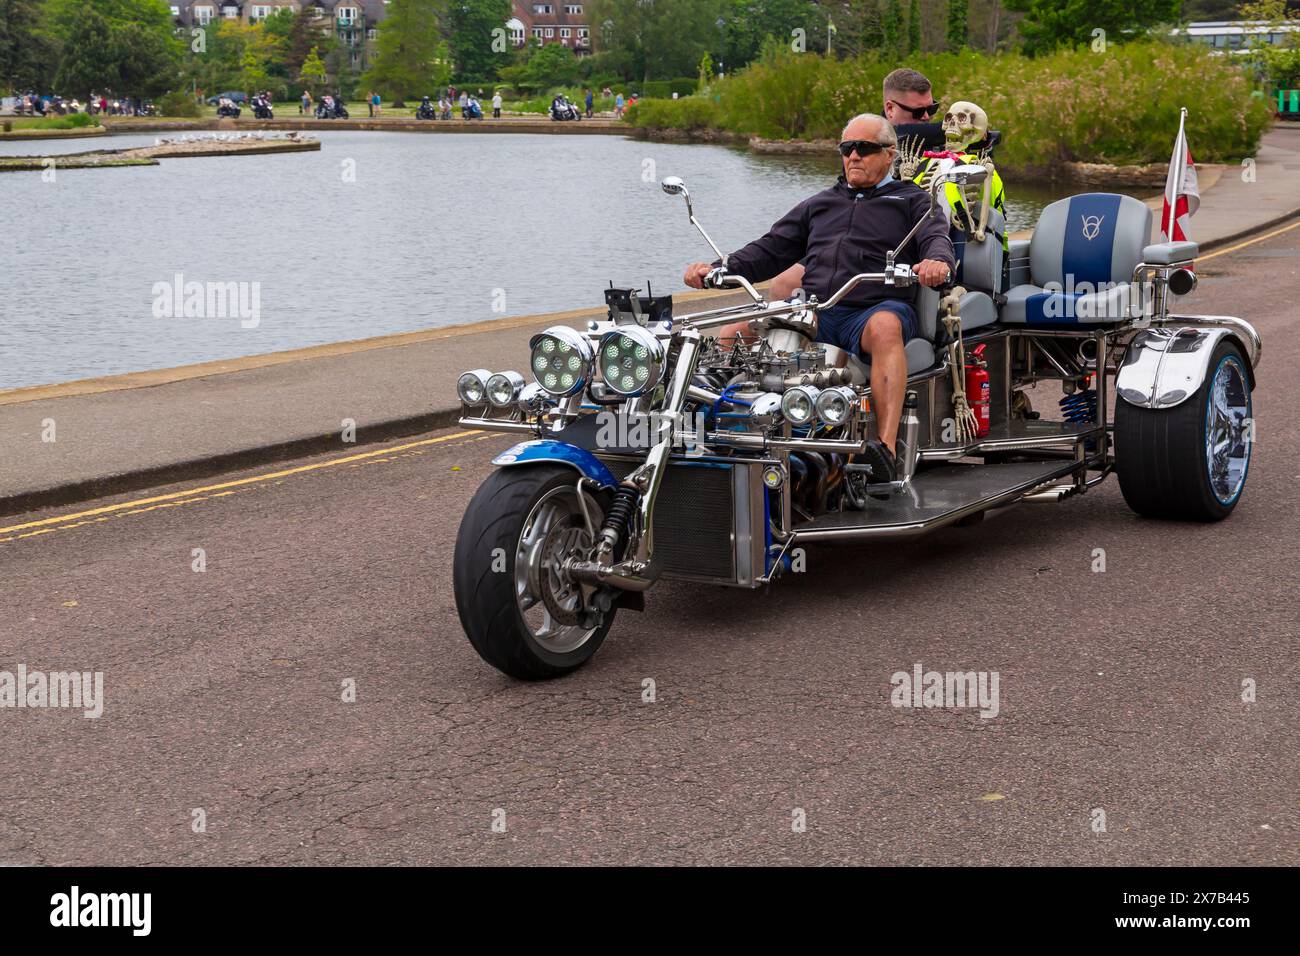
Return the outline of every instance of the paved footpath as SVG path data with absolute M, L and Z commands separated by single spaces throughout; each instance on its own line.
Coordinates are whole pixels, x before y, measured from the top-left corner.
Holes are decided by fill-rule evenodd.
M 342 443 L 344 421 L 356 422 L 356 445 L 419 433 L 454 421 L 457 411 L 453 386 L 460 371 L 481 366 L 526 369 L 528 336 L 550 324 L 584 322 L 604 309 L 589 309 L 566 313 L 511 318 L 180 368 L 0 392 L 0 514 L 11 514 L 35 507 L 81 501 L 102 495 L 335 449 L 357 447 Z M 1223 169 L 1204 194 L 1193 232 L 1207 250 L 1300 212 L 1300 126 L 1276 128 L 1264 139 L 1249 183 L 1236 169 Z M 678 296 L 678 313 L 738 299 L 735 294 L 693 293 Z M 41 441 L 53 420 L 56 442 Z
M 510 437 L 450 430 L 407 441 L 62 509 L 0 520 L 0 669 L 103 671 L 104 713 L 96 720 L 69 711 L 0 709 L 0 864 L 755 864 L 1300 865 L 1296 661 L 1300 450 L 1300 227 L 1226 254 L 1204 257 L 1190 310 L 1249 315 L 1265 337 L 1255 401 L 1259 435 L 1243 502 L 1225 524 L 1145 522 L 1126 510 L 1114 480 L 1059 505 L 1027 505 L 913 542 L 809 549 L 807 570 L 758 593 L 664 581 L 648 594 L 646 614 L 622 613 L 591 664 L 562 681 L 527 685 L 509 681 L 480 661 L 459 629 L 451 589 L 451 545 L 467 502 Z M 999 672 L 999 716 L 984 720 L 971 710 L 895 710 L 888 701 L 892 673 L 923 669 Z M 656 681 L 656 703 L 642 703 L 644 679 Z M 1106 550 L 1106 573 L 1091 571 L 1097 547 Z M 1255 703 L 1241 700 L 1245 679 L 1256 683 Z

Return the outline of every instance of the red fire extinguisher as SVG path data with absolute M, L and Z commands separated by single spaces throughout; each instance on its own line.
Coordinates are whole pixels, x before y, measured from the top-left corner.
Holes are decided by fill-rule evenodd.
M 984 357 L 985 344 L 980 344 L 972 350 L 965 372 L 965 387 L 967 398 L 975 415 L 977 423 L 977 437 L 983 437 L 990 432 L 991 395 L 989 375 Z

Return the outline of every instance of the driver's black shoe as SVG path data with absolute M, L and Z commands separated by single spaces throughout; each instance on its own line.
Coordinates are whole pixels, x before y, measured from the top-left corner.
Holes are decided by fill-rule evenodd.
M 884 484 L 897 480 L 898 466 L 896 456 L 878 439 L 871 439 L 868 444 L 865 452 L 861 457 L 861 463 L 867 465 L 870 469 L 870 481 L 874 484 Z

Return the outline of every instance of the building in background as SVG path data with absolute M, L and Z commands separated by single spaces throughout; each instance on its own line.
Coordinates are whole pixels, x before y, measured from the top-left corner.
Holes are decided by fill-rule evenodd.
M 584 0 L 572 2 L 539 2 L 535 0 L 513 0 L 513 17 L 505 24 L 511 41 L 517 48 L 527 42 L 538 44 L 559 44 L 571 48 L 578 56 L 592 53 L 592 33 L 588 18 L 589 3 Z
M 373 53 L 378 27 L 386 12 L 386 0 L 245 0 L 191 0 L 171 5 L 171 12 L 181 28 L 205 27 L 223 20 L 232 20 L 248 24 L 258 23 L 280 9 L 290 9 L 306 15 L 316 22 L 322 35 L 334 35 L 346 50 L 350 67 L 356 74 L 365 70 Z

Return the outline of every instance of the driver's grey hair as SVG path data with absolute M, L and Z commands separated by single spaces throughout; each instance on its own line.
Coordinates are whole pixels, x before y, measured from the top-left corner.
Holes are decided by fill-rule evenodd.
M 897 136 L 892 124 L 882 115 L 866 112 L 853 117 L 845 126 L 841 134 L 841 139 L 845 138 L 848 127 L 859 121 L 866 120 L 873 120 L 877 122 L 880 130 L 878 141 L 884 145 L 897 146 Z

